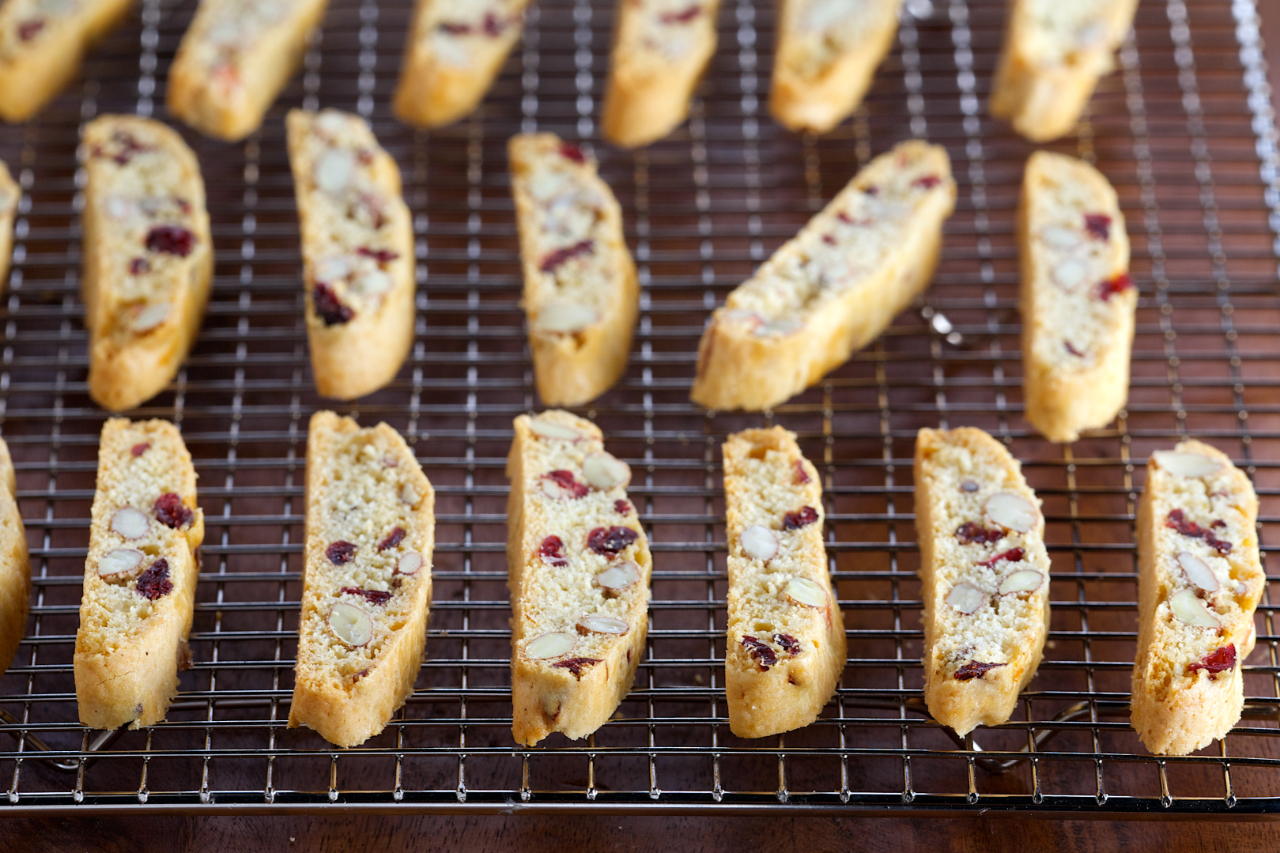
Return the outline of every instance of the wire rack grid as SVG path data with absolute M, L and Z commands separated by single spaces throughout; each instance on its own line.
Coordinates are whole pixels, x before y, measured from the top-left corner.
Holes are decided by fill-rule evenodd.
M 0 685 L 0 803 L 8 812 L 205 811 L 835 810 L 904 813 L 992 810 L 1146 815 L 1276 813 L 1280 664 L 1271 598 L 1259 608 L 1258 648 L 1245 666 L 1246 717 L 1231 735 L 1193 757 L 1158 759 L 1146 754 L 1128 725 L 1127 702 L 1137 616 L 1133 520 L 1147 454 L 1189 433 L 1215 442 L 1251 474 L 1261 495 L 1264 560 L 1280 525 L 1280 357 L 1275 283 L 1280 212 L 1275 131 L 1253 0 L 1149 0 L 1075 135 L 1049 146 L 1094 161 L 1118 188 L 1134 249 L 1133 272 L 1141 292 L 1129 406 L 1113 426 L 1066 447 L 1047 444 L 1022 420 L 1013 213 L 1027 144 L 984 112 L 1004 19 L 1000 0 L 913 0 L 864 106 L 834 133 L 818 139 L 781 132 L 765 109 L 775 24 L 772 3 L 724 0 L 718 15 L 720 46 L 685 127 L 647 150 L 629 154 L 600 143 L 597 124 L 613 19 L 612 2 L 544 0 L 530 10 L 525 34 L 479 114 L 439 133 L 411 132 L 388 112 L 410 3 L 335 0 L 303 67 L 258 134 L 235 146 L 188 136 L 205 169 L 217 259 L 213 298 L 199 343 L 171 388 L 137 413 L 178 422 L 196 459 L 208 533 L 191 643 L 194 661 L 164 725 L 108 735 L 79 727 L 70 668 L 102 412 L 89 401 L 80 302 L 78 126 L 100 112 L 162 114 L 165 73 L 196 3 L 147 1 L 90 56 L 82 81 L 29 125 L 0 127 L 0 148 L 25 190 L 1 327 L 0 425 L 17 461 L 20 504 L 33 550 L 33 600 L 24 643 Z M 384 419 L 409 439 L 438 492 L 435 592 L 426 656 L 413 697 L 384 733 L 356 750 L 336 751 L 308 730 L 286 730 L 299 597 L 306 418 L 319 407 L 307 362 L 296 218 L 284 144 L 282 112 L 297 104 L 357 110 L 401 164 L 418 240 L 417 343 L 395 384 L 349 408 L 368 424 Z M 625 380 L 586 410 L 636 472 L 631 492 L 654 544 L 655 567 L 648 648 L 633 689 L 614 720 L 587 740 L 520 749 L 510 738 L 503 464 L 514 415 L 537 407 L 520 309 L 518 252 L 505 167 L 506 138 L 537 127 L 592 144 L 620 201 L 644 287 L 640 327 Z M 704 413 L 686 399 L 704 316 L 874 154 L 911 135 L 948 147 L 961 189 L 933 290 L 882 337 L 813 389 L 763 417 Z M 1044 501 L 1052 568 L 1053 622 L 1045 661 L 1011 722 L 956 742 L 926 715 L 920 697 L 921 608 L 909 473 L 916 429 L 937 426 L 981 425 L 1008 444 Z M 725 560 L 718 443 L 733 430 L 775 422 L 794 430 L 825 478 L 828 549 L 847 625 L 850 657 L 839 691 L 817 723 L 781 737 L 745 742 L 729 733 L 723 691 Z

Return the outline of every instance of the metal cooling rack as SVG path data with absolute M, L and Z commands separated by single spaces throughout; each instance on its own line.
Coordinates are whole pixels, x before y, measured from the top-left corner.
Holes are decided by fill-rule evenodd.
M 10 812 L 211 811 L 833 810 L 894 812 L 1275 813 L 1280 688 L 1275 608 L 1268 596 L 1259 611 L 1258 647 L 1246 666 L 1247 716 L 1230 736 L 1194 757 L 1158 759 L 1145 753 L 1126 721 L 1136 602 L 1133 520 L 1146 455 L 1188 433 L 1208 438 L 1250 472 L 1261 494 L 1263 558 L 1271 556 L 1280 510 L 1280 304 L 1275 296 L 1280 197 L 1274 124 L 1252 0 L 1145 0 L 1114 74 L 1104 79 L 1077 134 L 1050 147 L 1093 160 L 1120 190 L 1141 292 L 1130 405 L 1113 427 L 1061 448 L 1036 437 L 1022 420 L 1013 213 L 1027 144 L 984 113 L 1004 16 L 1000 0 L 914 0 L 864 107 L 836 132 L 819 140 L 782 133 L 765 110 L 773 37 L 773 4 L 723 0 L 719 49 L 687 126 L 635 156 L 598 143 L 597 125 L 613 17 L 612 2 L 543 0 L 530 11 L 526 35 L 478 116 L 438 133 L 412 133 L 388 113 L 410 4 L 334 0 L 320 39 L 260 134 L 234 147 L 191 138 L 205 170 L 218 257 L 213 299 L 200 341 L 172 388 L 136 414 L 177 421 L 196 457 L 208 533 L 191 644 L 195 662 L 164 725 L 104 736 L 78 726 L 70 666 L 102 413 L 86 397 L 86 341 L 78 298 L 80 176 L 74 158 L 79 123 L 103 111 L 162 113 L 165 73 L 196 3 L 150 0 L 91 56 L 82 81 L 31 125 L 0 127 L 0 149 L 25 187 L 0 342 L 0 425 L 18 463 L 19 499 L 32 546 L 34 591 L 26 638 L 0 686 L 0 809 Z M 359 110 L 401 164 L 417 233 L 419 287 L 417 345 L 395 384 L 352 408 L 364 422 L 387 420 L 410 440 L 438 492 L 436 590 L 425 660 L 413 698 L 383 734 L 357 749 L 337 752 L 308 730 L 286 730 L 298 609 L 305 422 L 318 407 L 307 365 L 296 222 L 282 130 L 283 110 L 298 103 Z M 537 406 L 518 302 L 521 281 L 503 149 L 510 133 L 539 127 L 593 143 L 620 201 L 645 288 L 639 332 L 626 379 L 587 410 L 636 472 L 632 492 L 652 537 L 656 566 L 648 653 L 617 718 L 587 740 L 520 749 L 510 738 L 503 464 L 513 415 Z M 920 307 L 824 382 L 768 416 L 708 415 L 686 401 L 705 314 L 873 155 L 910 135 L 947 145 L 961 189 L 935 285 Z M 910 467 L 917 427 L 980 425 L 1007 442 L 1044 500 L 1053 570 L 1053 624 L 1045 662 L 1011 722 L 956 743 L 924 713 Z M 718 445 L 726 432 L 776 421 L 794 430 L 825 477 L 828 544 L 848 629 L 850 659 L 838 694 L 817 724 L 781 737 L 746 742 L 729 734 L 722 685 L 725 573 Z

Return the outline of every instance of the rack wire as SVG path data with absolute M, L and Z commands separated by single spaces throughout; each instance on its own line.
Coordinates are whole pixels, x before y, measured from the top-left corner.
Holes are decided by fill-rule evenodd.
M 771 3 L 722 0 L 718 49 L 686 127 L 634 155 L 600 143 L 596 121 L 607 70 L 613 3 L 544 0 L 530 10 L 524 36 L 479 114 L 441 132 L 415 132 L 394 122 L 388 107 L 411 10 L 408 1 L 335 0 L 299 75 L 253 138 L 230 146 L 187 135 L 204 164 L 217 257 L 213 298 L 199 343 L 171 388 L 137 413 L 176 421 L 196 459 L 208 531 L 191 644 L 195 659 L 164 725 L 105 735 L 77 725 L 71 662 L 100 426 L 105 416 L 86 396 L 86 335 L 80 322 L 77 127 L 100 112 L 162 114 L 165 73 L 196 3 L 144 0 L 139 11 L 90 56 L 83 79 L 31 125 L 0 127 L 0 149 L 26 189 L 1 325 L 0 425 L 17 461 L 20 504 L 32 547 L 33 601 L 24 642 L 0 686 L 0 812 L 138 811 L 855 811 L 889 813 L 1003 811 L 1111 814 L 1273 814 L 1279 810 L 1280 659 L 1271 597 L 1259 609 L 1258 647 L 1245 666 L 1246 717 L 1226 739 L 1189 758 L 1150 757 L 1127 724 L 1136 619 L 1134 514 L 1148 452 L 1192 433 L 1227 451 L 1259 487 L 1263 560 L 1271 558 L 1280 517 L 1280 359 L 1276 278 L 1280 207 L 1275 130 L 1253 0 L 1149 0 L 1075 135 L 1049 146 L 1094 161 L 1116 186 L 1127 218 L 1140 297 L 1129 407 L 1112 426 L 1065 447 L 1039 439 L 1022 420 L 1013 213 L 1027 145 L 984 111 L 1004 19 L 1000 0 L 909 0 L 897 43 L 856 116 L 822 139 L 786 134 L 766 114 L 775 12 Z M 419 290 L 416 346 L 394 385 L 347 408 L 368 423 L 385 420 L 406 435 L 438 492 L 435 592 L 426 655 L 413 697 L 385 732 L 358 749 L 334 750 L 308 730 L 286 730 L 299 599 L 305 421 L 319 407 L 308 370 L 295 210 L 284 144 L 283 111 L 298 104 L 352 109 L 366 116 L 401 166 L 416 228 Z M 636 474 L 631 490 L 655 550 L 651 632 L 635 686 L 614 720 L 588 739 L 523 749 L 510 738 L 503 464 L 514 415 L 535 408 L 504 148 L 510 134 L 539 128 L 592 144 L 620 201 L 644 287 L 640 325 L 626 378 L 585 410 Z M 767 415 L 707 414 L 686 399 L 705 314 L 874 155 L 907 136 L 926 137 L 951 151 L 960 194 L 932 291 L 883 336 L 814 388 Z M 1008 444 L 1044 501 L 1051 561 L 1053 621 L 1045 661 L 1010 723 L 955 741 L 922 706 L 920 601 L 909 473 L 916 429 L 937 426 L 981 425 Z M 729 733 L 723 691 L 725 559 L 718 444 L 729 431 L 774 422 L 794 430 L 825 479 L 828 549 L 847 626 L 850 658 L 838 693 L 817 723 L 788 735 L 746 742 Z

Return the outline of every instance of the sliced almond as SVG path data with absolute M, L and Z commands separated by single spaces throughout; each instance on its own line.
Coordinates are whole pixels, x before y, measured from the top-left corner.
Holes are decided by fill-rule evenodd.
M 1198 588 L 1207 592 L 1214 592 L 1218 590 L 1219 586 L 1218 580 L 1208 565 L 1198 557 L 1184 550 L 1176 555 L 1176 561 L 1189 583 Z
M 555 334 L 565 334 L 580 331 L 598 320 L 596 312 L 590 308 L 574 303 L 560 301 L 551 303 L 539 311 L 533 323 L 537 331 Z
M 405 504 L 411 506 L 415 506 L 422 497 L 413 486 L 412 484 L 405 484 L 402 488 L 399 497 L 400 501 Z
M 573 499 L 581 494 L 585 494 L 585 489 L 580 493 L 575 493 L 573 487 L 551 477 L 545 476 L 539 478 L 538 485 L 539 491 L 547 498 L 553 500 L 566 500 Z M 575 482 L 574 484 L 581 488 L 581 484 Z
M 628 623 L 620 619 L 603 615 L 593 614 L 584 616 L 578 620 L 576 626 L 580 633 L 597 633 L 617 635 L 625 635 L 629 630 Z
M 783 317 L 760 325 L 754 331 L 755 336 L 760 337 L 772 336 L 783 337 L 799 332 L 803 327 L 803 322 L 797 317 Z
M 321 190 L 333 194 L 337 194 L 343 191 L 349 184 L 355 168 L 355 159 L 351 152 L 344 149 L 330 148 L 320 158 L 315 169 L 315 180 L 317 185 Z
M 126 575 L 134 571 L 140 564 L 144 557 L 143 552 L 135 549 L 121 548 L 110 551 L 99 558 L 97 570 L 100 576 L 106 578 Z
M 583 437 L 581 433 L 570 427 L 552 421 L 532 418 L 529 422 L 529 429 L 543 439 L 578 441 Z
M 560 657 L 571 652 L 578 640 L 574 635 L 567 632 L 548 632 L 533 638 L 525 645 L 525 657 L 531 660 L 540 660 Z
M 149 530 L 150 522 L 146 515 L 137 509 L 130 507 L 126 507 L 116 511 L 113 515 L 110 526 L 114 532 L 127 539 L 138 539 L 146 536 Z
M 828 605 L 828 595 L 821 585 L 811 580 L 804 578 L 795 577 L 789 579 L 783 590 L 785 597 L 796 604 L 813 608 L 822 608 Z
M 332 606 L 328 618 L 328 623 L 331 630 L 343 643 L 354 648 L 363 647 L 369 643 L 373 635 L 373 623 L 368 613 L 358 606 L 344 602 L 337 602 Z
M 1085 263 L 1075 257 L 1068 257 L 1056 263 L 1051 270 L 1051 274 L 1056 284 L 1068 291 L 1077 289 L 1085 280 L 1088 275 L 1088 268 Z
M 773 558 L 777 553 L 779 546 L 778 538 L 773 531 L 760 525 L 751 525 L 742 532 L 740 538 L 741 547 L 745 554 L 752 558 L 766 561 Z
M 1181 621 L 1188 625 L 1195 627 L 1217 629 L 1221 628 L 1221 623 L 1217 616 L 1208 610 L 1192 589 L 1181 589 L 1169 598 L 1172 613 Z
M 1031 530 L 1038 519 L 1038 512 L 1035 506 L 1021 496 L 1007 492 L 1000 492 L 990 496 L 985 505 L 985 512 L 988 518 L 1007 529 L 1025 533 Z
M 392 289 L 393 283 L 391 276 L 381 270 L 374 269 L 364 272 L 357 280 L 356 285 L 361 293 L 372 296 L 384 294 Z
M 1153 456 L 1158 465 L 1163 469 L 1177 476 L 1196 478 L 1202 477 L 1220 470 L 1223 466 L 1220 462 L 1202 454 L 1173 451 L 1156 451 Z
M 146 333 L 160 326 L 169 318 L 171 311 L 171 305 L 165 302 L 148 305 L 140 311 L 133 321 L 133 328 L 136 333 Z
M 419 571 L 424 562 L 422 556 L 416 552 L 408 552 L 400 557 L 397 564 L 396 572 L 401 575 L 414 575 Z
M 1041 572 L 1031 569 L 1023 569 L 1011 573 L 1002 580 L 998 588 L 998 592 L 1003 595 L 1025 592 L 1033 592 L 1039 589 L 1044 581 L 1044 576 Z
M 966 581 L 962 581 L 951 588 L 945 600 L 948 605 L 963 614 L 969 615 L 975 612 L 987 603 L 988 595 L 973 584 Z
M 1051 225 L 1044 228 L 1041 232 L 1041 237 L 1046 244 L 1056 249 L 1065 251 L 1077 247 L 1081 242 L 1081 237 L 1077 231 L 1060 225 Z
M 641 575 L 639 567 L 635 562 L 628 560 L 623 560 L 599 573 L 594 578 L 595 585 L 611 592 L 620 592 L 639 582 Z
M 626 485 L 630 480 L 631 472 L 627 464 L 606 452 L 600 451 L 587 456 L 583 464 L 583 472 L 586 479 L 591 486 L 597 489 L 603 490 Z
M 339 113 L 331 111 L 323 111 L 316 117 L 315 124 L 318 129 L 329 134 L 338 134 L 344 131 L 349 124 L 349 120 Z

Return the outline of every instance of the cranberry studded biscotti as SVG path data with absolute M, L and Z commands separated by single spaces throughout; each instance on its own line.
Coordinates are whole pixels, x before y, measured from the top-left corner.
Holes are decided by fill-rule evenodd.
M 8 0 L 0 6 L 0 118 L 11 123 L 29 120 L 75 78 L 90 47 L 118 24 L 129 11 L 133 0 Z
M 874 340 L 929 283 L 940 253 L 943 224 L 954 208 L 956 190 L 945 149 L 918 141 L 907 141 L 874 159 L 807 225 L 729 295 L 724 306 L 714 311 L 700 343 L 691 400 L 709 409 L 764 410 L 782 403 L 818 381 L 829 371 L 845 362 L 853 352 Z
M 617 7 L 618 20 L 611 56 L 602 123 L 603 133 L 610 142 L 627 148 L 647 145 L 666 136 L 687 118 L 690 100 L 701 76 L 716 47 L 716 22 L 719 0 L 620 0 Z
M 825 133 L 837 125 L 860 104 L 872 81 L 876 69 L 892 46 L 897 29 L 901 0 L 781 0 L 777 46 L 770 97 L 770 108 L 776 120 L 789 129 Z
M 738 737 L 757 738 L 802 728 L 813 722 L 836 690 L 847 657 L 843 618 L 831 585 L 823 539 L 822 491 L 817 471 L 800 452 L 793 433 L 776 427 L 748 430 L 729 436 L 723 446 L 729 578 L 725 678 L 730 729 Z
M 12 255 L 14 222 L 21 197 L 21 190 L 11 176 L 5 163 L 0 160 L 0 292 L 2 292 L 7 284 L 7 277 Z
M 16 500 L 16 475 L 7 444 L 0 438 L 0 673 L 4 672 L 12 662 L 25 632 L 30 594 L 30 573 L 29 554 L 24 527 Z
M 1220 451 L 1199 441 L 1181 441 L 1173 451 L 1156 451 L 1147 463 L 1147 479 L 1138 514 L 1139 588 L 1139 622 L 1136 660 L 1132 680 L 1131 721 L 1143 744 L 1155 754 L 1186 755 L 1227 734 L 1239 719 L 1244 705 L 1241 665 L 1255 646 L 1254 614 L 1265 585 L 1256 531 L 1258 499 L 1247 477 Z
M 304 584 L 297 659 L 289 727 L 308 726 L 337 747 L 354 747 L 380 732 L 412 693 L 423 654 L 432 588 L 432 557 L 434 541 L 434 490 L 402 436 L 386 424 L 361 429 L 353 420 L 323 410 L 311 418 L 307 451 L 306 536 L 304 550 Z
M 574 144 L 563 142 L 551 133 L 515 135 L 509 143 L 513 193 L 519 233 L 524 280 L 523 305 L 527 314 L 536 386 L 544 405 L 572 406 L 590 402 L 612 386 L 624 373 L 640 305 L 637 272 L 623 237 L 621 208 L 607 185 L 597 175 L 596 161 Z
M 1092 167 L 1069 156 L 1041 151 L 1030 156 L 1025 171 L 1017 224 L 1021 271 L 1020 306 L 1023 317 L 1023 339 L 1025 414 L 1028 421 L 1052 442 L 1073 442 L 1082 430 L 1103 427 L 1112 420 L 1127 401 L 1131 350 L 1138 294 L 1129 275 L 1129 244 L 1116 193 L 1104 176 Z
M 242 140 L 261 125 L 264 115 L 299 66 L 309 39 L 324 15 L 328 0 L 203 0 L 180 45 L 168 77 L 167 106 L 170 113 L 206 135 L 229 141 Z
M 415 285 L 412 225 L 408 209 L 402 198 L 400 172 L 394 160 L 380 147 L 366 121 L 352 114 L 329 109 L 318 112 L 292 110 L 287 117 L 288 145 L 299 215 L 306 291 L 306 322 L 316 389 L 322 396 L 351 401 L 390 383 L 402 365 L 413 342 Z
M 1009 121 L 1016 131 L 1033 142 L 1047 142 L 1072 131 L 1100 79 L 1114 68 L 1114 53 L 1132 26 L 1138 0 L 1009 0 L 1005 37 L 989 103 L 992 115 Z
M 128 724 L 134 729 L 162 722 L 178 687 L 178 671 L 188 656 L 186 641 L 191 625 L 199 566 L 198 549 L 204 537 L 204 517 L 197 505 L 196 476 L 191 457 L 177 429 L 165 420 L 135 421 L 113 418 L 104 425 L 100 439 L 97 487 L 91 511 L 90 538 L 73 664 L 80 723 L 91 728 L 109 730 Z
M 629 690 L 645 647 L 651 558 L 648 541 L 625 490 L 630 478 L 629 466 L 603 450 L 602 433 L 592 422 L 554 409 L 533 417 L 523 414 L 514 421 L 515 436 L 506 465 L 510 482 L 507 556 L 512 610 L 512 656 L 513 734 L 516 741 L 530 747 L 555 731 L 575 740 L 593 733 L 609 719 Z
M 530 0 L 418 0 L 412 24 L 407 37 L 400 78 L 394 97 L 393 107 L 398 118 L 408 124 L 428 129 L 450 124 L 470 114 L 486 95 L 523 30 L 523 14 Z
M 1044 521 L 1036 496 L 1026 484 L 1018 464 L 1001 444 L 979 429 L 961 428 L 948 431 L 923 429 L 918 433 L 914 465 L 916 521 L 921 558 L 920 572 L 924 610 L 924 689 L 926 703 L 934 719 L 963 736 L 979 725 L 996 725 L 1009 720 L 1021 691 L 1036 672 L 1042 657 L 1049 621 L 1049 561 L 1044 542 Z
M 138 406 L 164 389 L 176 374 L 198 336 L 209 297 L 214 257 L 203 180 L 195 155 L 176 132 L 159 122 L 130 116 L 104 115 L 84 127 L 87 180 L 83 213 L 84 265 L 82 292 L 90 338 L 88 392 L 98 404 L 114 412 Z

